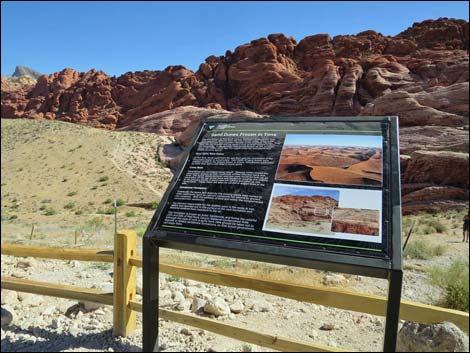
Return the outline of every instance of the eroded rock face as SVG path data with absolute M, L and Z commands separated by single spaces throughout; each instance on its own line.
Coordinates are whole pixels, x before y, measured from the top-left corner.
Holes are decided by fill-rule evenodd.
M 444 18 L 415 24 L 395 37 L 384 36 L 374 31 L 367 31 L 354 35 L 342 35 L 332 38 L 327 34 L 319 34 L 306 37 L 299 42 L 282 34 L 273 34 L 240 46 L 220 57 L 209 56 L 196 73 L 181 66 L 171 66 L 162 71 L 129 72 L 119 77 L 111 77 L 100 71 L 92 70 L 83 74 L 70 69 L 38 78 L 37 86 L 25 90 L 25 94 L 2 95 L 2 116 L 57 119 L 112 128 L 129 126 L 135 119 L 183 106 L 191 106 L 255 111 L 260 114 L 309 115 L 377 115 L 400 114 L 402 126 L 424 126 L 428 125 L 457 126 L 468 123 L 468 21 Z
M 92 70 L 83 74 L 70 69 L 39 78 L 35 86 L 12 91 L 2 82 L 1 114 L 3 118 L 35 118 L 56 119 L 112 129 L 133 129 L 175 135 L 179 144 L 186 145 L 191 138 L 200 119 L 217 114 L 229 115 L 227 111 L 251 111 L 254 116 L 269 115 L 309 116 L 399 115 L 401 128 L 403 189 L 417 191 L 416 185 L 426 183 L 427 187 L 456 187 L 468 192 L 468 173 L 462 172 L 465 164 L 468 172 L 469 73 L 469 29 L 467 21 L 444 18 L 417 23 L 395 37 L 384 36 L 374 31 L 366 31 L 353 35 L 343 35 L 332 38 L 327 34 L 319 34 L 306 37 L 299 41 L 281 34 L 273 34 L 240 46 L 222 56 L 209 56 L 195 73 L 181 66 L 171 66 L 162 71 L 129 72 L 119 77 L 111 77 L 100 71 Z M 446 151 L 467 153 L 467 160 L 460 161 L 457 168 L 453 167 L 454 156 L 440 153 Z M 451 201 L 455 207 L 465 207 L 464 203 L 453 198 L 441 199 L 443 192 L 439 191 L 439 203 Z M 407 201 L 405 209 L 419 210 L 423 202 Z M 432 151 L 425 161 L 419 151 Z M 443 172 L 436 169 L 435 164 L 449 169 Z M 421 164 L 430 171 L 423 172 Z M 201 109 L 194 113 L 195 106 Z

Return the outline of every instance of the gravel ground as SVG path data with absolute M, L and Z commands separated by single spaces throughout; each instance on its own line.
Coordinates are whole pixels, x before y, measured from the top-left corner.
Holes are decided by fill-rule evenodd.
M 381 351 L 384 332 L 384 318 L 276 297 L 248 290 L 217 286 L 160 274 L 160 307 L 209 318 L 261 332 L 356 351 Z M 13 322 L 1 328 L 1 351 L 141 351 L 141 315 L 137 314 L 137 330 L 127 338 L 112 336 L 112 308 L 88 303 L 79 305 L 76 301 L 2 290 L 2 307 L 13 313 Z M 102 289 L 112 292 L 112 264 L 20 258 L 1 255 L 1 273 L 5 276 Z M 162 351 L 271 351 L 265 348 L 231 339 L 202 330 L 160 319 L 159 326 L 160 347 Z M 464 247 L 449 236 L 440 238 L 449 247 L 444 255 L 428 260 L 417 260 L 405 259 L 405 269 L 403 292 L 403 299 L 432 304 L 440 298 L 443 290 L 431 284 L 424 269 L 434 265 L 448 265 L 454 258 L 468 258 L 468 247 Z M 344 276 L 337 274 L 321 273 L 328 285 L 341 287 L 366 293 L 384 295 L 387 291 L 387 281 L 359 276 Z M 196 297 L 199 306 L 212 301 L 212 306 L 205 305 L 196 314 L 190 311 Z M 138 285 L 141 285 L 141 269 L 137 272 Z

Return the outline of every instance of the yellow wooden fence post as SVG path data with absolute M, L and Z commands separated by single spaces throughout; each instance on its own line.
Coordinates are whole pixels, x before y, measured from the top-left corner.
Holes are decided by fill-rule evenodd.
M 129 264 L 129 258 L 136 256 L 136 235 L 135 231 L 129 230 L 124 230 L 116 232 L 114 246 L 114 275 L 113 282 L 114 286 L 113 307 L 113 334 L 120 336 L 127 336 L 136 328 L 136 312 L 128 308 L 129 301 L 135 300 L 136 294 L 136 267 Z

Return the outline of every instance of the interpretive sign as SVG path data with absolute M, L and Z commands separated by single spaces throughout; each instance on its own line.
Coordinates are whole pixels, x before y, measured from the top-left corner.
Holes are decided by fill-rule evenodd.
M 145 234 L 143 241 L 143 335 L 144 351 L 153 351 L 158 345 L 159 248 L 170 248 L 296 266 L 385 278 L 389 281 L 384 347 L 384 351 L 395 351 L 401 298 L 402 278 L 400 177 L 397 117 L 371 117 L 279 118 L 233 120 L 211 119 L 202 123 L 187 151 Z
M 390 269 L 395 259 L 397 268 L 401 268 L 401 249 L 394 249 L 392 238 L 392 226 L 400 227 L 399 222 L 393 225 L 392 214 L 400 209 L 397 137 L 397 122 L 395 117 L 373 118 L 331 118 L 279 118 L 248 120 L 208 120 L 202 124 L 188 151 L 188 155 L 174 179 L 152 221 L 147 234 L 158 240 L 188 243 L 280 256 L 348 263 Z

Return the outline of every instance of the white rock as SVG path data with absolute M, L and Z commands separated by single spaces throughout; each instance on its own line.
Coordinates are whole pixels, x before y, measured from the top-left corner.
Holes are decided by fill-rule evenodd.
M 80 303 L 84 304 L 83 305 L 85 310 L 88 311 L 93 311 L 104 307 L 104 304 L 92 302 L 86 301 Z M 82 312 L 80 310 L 77 314 L 77 318 L 79 314 Z
M 339 274 L 328 274 L 323 277 L 323 281 L 322 281 L 324 285 L 338 285 L 346 283 L 348 281 L 343 275 Z
M 184 296 L 181 292 L 177 291 L 173 292 L 172 298 L 175 303 L 183 303 L 185 301 L 185 297 Z
M 30 294 L 24 297 L 23 296 L 22 304 L 26 306 L 36 307 L 41 305 L 43 302 L 43 297 L 38 295 Z
M 94 310 L 94 314 L 97 316 L 101 316 L 106 314 L 105 313 L 101 307 L 99 310 L 98 308 L 95 312 Z
M 70 260 L 70 264 L 72 268 L 78 268 L 76 269 L 80 268 L 80 262 L 76 260 L 72 260 L 71 262 Z
M 1 305 L 13 305 L 17 303 L 18 303 L 18 292 L 9 290 L 2 290 L 1 293 Z
M 183 283 L 179 282 L 171 282 L 168 284 L 168 288 L 174 292 L 176 291 L 183 292 L 185 289 L 185 285 Z
M 159 296 L 162 298 L 171 297 L 172 293 L 171 290 L 165 289 L 159 291 Z
M 244 307 L 243 303 L 239 300 L 236 301 L 230 305 L 230 308 L 231 312 L 237 314 L 243 311 Z
M 175 307 L 174 308 L 179 311 L 188 311 L 190 309 L 191 305 L 191 301 L 187 300 L 185 300 L 182 302 L 177 303 Z
M 204 309 L 205 303 L 206 305 L 206 300 L 196 297 L 194 297 L 191 306 L 191 312 L 193 312 L 194 313 Z
M 272 310 L 272 308 L 271 304 L 264 300 L 250 299 L 245 302 L 247 308 L 248 308 L 256 312 L 268 312 Z
M 183 284 L 184 282 L 184 285 L 188 286 L 201 287 L 202 284 L 199 282 L 197 282 L 193 280 L 188 279 L 184 279 Z
M 222 316 L 230 314 L 230 308 L 223 298 L 219 297 L 214 300 L 211 300 L 207 301 L 204 307 L 204 312 L 215 315 L 216 316 Z
M 180 333 L 187 336 L 191 336 L 192 334 L 188 328 L 181 328 L 180 331 Z
M 108 293 L 112 293 L 114 292 L 114 288 L 113 283 L 102 282 L 104 283 L 96 284 L 92 285 L 91 288 L 98 289 Z
M 80 334 L 80 330 L 79 325 L 77 322 L 74 322 L 70 325 L 69 329 L 69 333 L 74 337 L 76 337 Z
M 419 324 L 410 322 L 405 322 L 399 332 L 397 340 L 397 351 L 418 352 L 469 352 L 468 340 L 468 336 L 454 324 L 449 322 L 446 322 L 430 325 Z
M 48 316 L 52 315 L 56 312 L 57 308 L 56 306 L 49 306 L 41 312 L 41 315 Z
M 52 321 L 50 326 L 55 329 L 59 328 L 62 324 L 62 322 L 60 318 L 54 318 Z
M 242 345 L 241 350 L 243 352 L 252 352 L 253 350 L 253 349 L 252 345 L 246 343 Z
M 37 264 L 36 259 L 35 261 L 32 257 L 31 259 L 22 259 L 17 261 L 16 266 L 16 267 L 25 269 L 30 268 L 34 268 Z
M 192 298 L 200 293 L 200 288 L 199 288 L 193 286 L 189 286 L 184 289 L 183 293 L 186 298 Z

